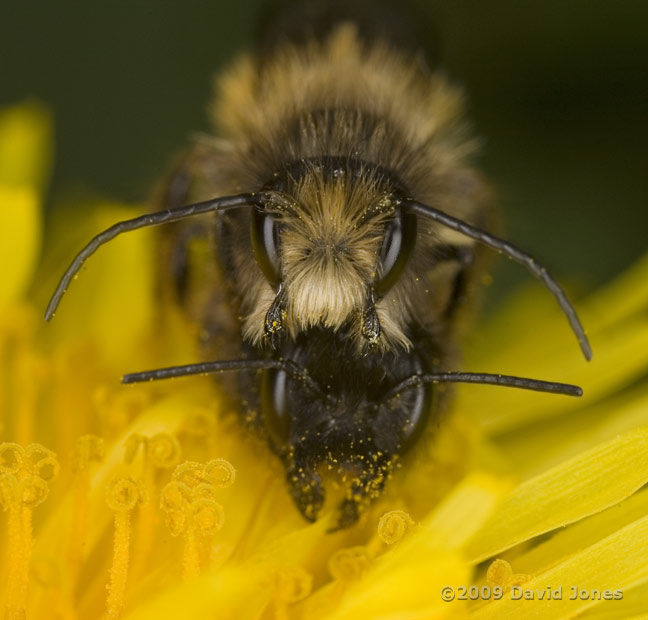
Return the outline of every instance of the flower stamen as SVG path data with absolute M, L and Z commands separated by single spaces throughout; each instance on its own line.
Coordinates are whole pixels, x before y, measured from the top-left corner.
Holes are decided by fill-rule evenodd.
M 299 567 L 277 569 L 274 577 L 275 588 L 274 591 L 274 616 L 275 620 L 289 620 L 288 610 L 289 606 L 302 600 L 309 596 L 311 592 L 313 579 L 311 575 Z
M 513 573 L 512 566 L 506 560 L 500 559 L 496 559 L 488 567 L 486 575 L 486 580 L 489 586 L 493 587 L 498 586 L 505 588 L 521 585 L 529 580 L 532 576 L 521 573 Z
M 141 447 L 142 457 L 142 471 L 141 475 L 148 497 L 151 499 L 140 508 L 137 520 L 135 546 L 133 553 L 133 564 L 131 572 L 135 579 L 145 572 L 147 562 L 153 548 L 159 520 L 156 497 L 157 493 L 156 478 L 158 470 L 171 468 L 177 464 L 180 458 L 181 450 L 180 444 L 174 436 L 168 433 L 159 433 L 151 437 L 132 435 L 128 438 L 126 445 L 127 452 L 125 458 L 129 463 L 135 458 L 135 454 Z
M 144 488 L 140 483 L 132 478 L 123 477 L 114 479 L 108 488 L 107 499 L 108 506 L 114 511 L 115 530 L 112 565 L 110 571 L 110 577 L 106 607 L 106 617 L 110 620 L 115 620 L 121 617 L 124 608 L 126 587 L 128 573 L 130 540 L 131 534 L 131 512 L 137 504 L 145 500 Z
M 394 544 L 400 541 L 414 524 L 409 514 L 401 510 L 394 510 L 383 514 L 378 523 L 378 534 L 380 538 L 385 544 L 390 545 Z
M 33 543 L 32 522 L 32 509 L 44 502 L 49 493 L 48 483 L 58 475 L 59 467 L 53 452 L 38 444 L 30 444 L 25 450 L 17 444 L 1 444 L 0 449 L 0 506 L 8 512 L 7 535 L 7 586 L 5 604 L 5 616 L 7 620 L 24 620 L 26 612 L 30 560 Z
M 361 577 L 369 568 L 371 564 L 371 558 L 365 546 L 356 546 L 337 550 L 329 559 L 329 571 L 334 580 L 346 583 L 353 581 Z
M 213 537 L 224 525 L 224 510 L 221 504 L 215 501 L 216 491 L 231 485 L 235 479 L 235 469 L 226 459 L 215 459 L 204 465 L 194 462 L 186 462 L 176 467 L 171 480 L 163 489 L 161 495 L 161 509 L 165 512 L 167 525 L 175 537 L 183 532 L 185 539 L 183 558 L 183 577 L 187 580 L 199 574 L 201 569 L 210 559 L 211 543 Z

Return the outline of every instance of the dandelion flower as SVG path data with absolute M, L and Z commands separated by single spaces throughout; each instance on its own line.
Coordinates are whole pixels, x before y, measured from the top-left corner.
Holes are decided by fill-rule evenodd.
M 158 620 L 162 618 L 395 619 L 464 618 L 639 618 L 648 608 L 648 428 L 648 258 L 578 306 L 596 352 L 595 361 L 585 366 L 553 307 L 536 287 L 523 292 L 477 332 L 467 354 L 472 367 L 565 380 L 582 385 L 587 396 L 580 400 L 484 387 L 461 387 L 434 440 L 421 447 L 355 527 L 329 535 L 330 512 L 311 525 L 302 520 L 285 490 L 283 469 L 262 443 L 245 431 L 215 382 L 197 377 L 154 385 L 120 386 L 123 372 L 193 357 L 196 343 L 180 320 L 159 326 L 153 282 L 153 240 L 146 231 L 124 236 L 95 256 L 51 327 L 37 320 L 63 263 L 89 235 L 134 212 L 126 206 L 102 203 L 89 206 L 74 221 L 55 214 L 42 267 L 34 271 L 40 251 L 40 204 L 47 167 L 50 130 L 46 112 L 34 105 L 21 105 L 0 114 L 0 196 L 5 217 L 0 244 L 4 273 L 0 285 L 0 517 L 0 605 L 6 619 L 107 619 Z

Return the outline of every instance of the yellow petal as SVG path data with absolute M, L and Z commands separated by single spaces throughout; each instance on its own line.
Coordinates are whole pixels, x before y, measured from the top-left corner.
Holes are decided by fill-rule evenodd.
M 151 349 L 151 343 L 144 343 L 143 336 L 150 333 L 149 321 L 153 313 L 153 272 L 155 249 L 151 229 L 145 229 L 123 235 L 102 247 L 87 262 L 71 284 L 46 332 L 48 338 L 70 340 L 71 335 L 80 338 L 91 336 L 107 359 L 120 360 L 123 373 L 136 368 L 123 368 L 124 361 L 132 355 L 132 351 Z M 52 292 L 68 262 L 93 236 L 119 221 L 132 218 L 142 213 L 144 209 L 109 203 L 103 203 L 94 207 L 78 222 L 67 217 L 57 242 L 46 258 L 48 265 L 46 289 Z M 67 257 L 61 261 L 62 253 Z
M 622 501 L 648 481 L 648 429 L 641 428 L 603 444 L 521 484 L 504 499 L 488 521 L 469 544 L 466 553 L 475 562 L 479 562 L 503 550 L 540 534 L 568 524 Z
M 623 502 L 571 525 L 564 529 L 558 531 L 546 541 L 519 555 L 512 555 L 510 561 L 516 573 L 535 574 L 544 571 L 578 553 L 581 549 L 595 544 L 601 539 L 614 533 L 648 514 L 648 492 L 641 490 Z
M 648 255 L 620 278 L 578 305 L 579 313 L 592 342 L 594 357 L 590 364 L 584 361 L 573 339 L 562 338 L 567 323 L 550 298 L 540 289 L 527 290 L 496 314 L 489 324 L 479 329 L 480 348 L 473 347 L 465 367 L 478 370 L 530 376 L 535 378 L 568 382 L 583 386 L 584 399 L 572 399 L 512 390 L 490 390 L 488 400 L 483 400 L 482 390 L 462 388 L 458 395 L 458 408 L 493 435 L 525 427 L 528 423 L 568 414 L 617 390 L 643 375 L 648 367 L 648 318 Z M 529 331 L 528 325 L 539 325 L 538 329 Z M 524 334 L 518 338 L 512 334 Z
M 0 111 L 0 185 L 33 187 L 38 193 L 42 192 L 50 174 L 52 154 L 52 134 L 50 114 L 44 106 L 32 100 Z
M 465 615 L 465 605 L 458 601 L 449 604 L 441 598 L 441 589 L 449 584 L 469 583 L 470 573 L 461 557 L 455 554 L 435 553 L 422 536 L 416 540 L 420 543 L 409 548 L 407 553 L 397 554 L 398 549 L 394 551 L 394 557 L 389 557 L 392 553 L 386 554 L 377 565 L 375 571 L 370 571 L 364 578 L 349 586 L 336 609 L 325 617 L 332 620 L 355 620 L 361 618 L 387 620 L 425 620 L 431 618 L 459 618 Z
M 526 365 L 522 373 L 518 362 L 517 367 L 498 362 L 497 372 L 516 374 L 525 374 L 531 377 L 568 382 L 581 386 L 584 392 L 583 399 L 563 397 L 549 394 L 526 393 L 521 390 L 501 390 L 486 401 L 483 397 L 483 391 L 462 389 L 459 405 L 466 414 L 490 434 L 496 435 L 522 427 L 539 420 L 566 415 L 587 404 L 595 402 L 627 385 L 645 373 L 648 366 L 648 317 L 640 316 L 611 329 L 596 345 L 596 357 L 588 364 L 578 357 L 577 352 L 571 351 L 557 357 L 547 356 L 541 361 L 536 361 L 530 369 Z M 526 359 L 522 354 L 519 359 Z
M 569 329 L 565 318 L 546 290 L 537 284 L 521 288 L 488 319 L 471 338 L 471 343 L 467 352 L 472 362 L 486 362 L 496 356 L 499 361 L 513 362 L 522 355 L 544 358 L 547 353 L 556 358 L 569 351 L 578 353 L 575 340 L 568 338 Z M 576 303 L 578 313 L 589 336 L 597 338 L 607 330 L 630 318 L 634 318 L 643 313 L 648 306 L 648 253 L 628 269 L 585 299 Z
M 569 558 L 565 561 L 525 582 L 520 588 L 527 591 L 546 592 L 549 586 L 555 593 L 555 589 L 562 585 L 562 600 L 556 598 L 537 600 L 512 600 L 507 596 L 499 601 L 490 602 L 474 612 L 471 617 L 475 620 L 502 620 L 524 618 L 533 618 L 537 620 L 558 620 L 572 617 L 591 606 L 613 611 L 615 600 L 602 600 L 603 591 L 619 591 L 623 597 L 623 589 L 646 582 L 648 578 L 648 516 L 636 521 Z M 574 594 L 574 586 L 577 592 L 575 601 L 570 599 Z
M 573 457 L 580 452 L 587 450 L 606 439 L 642 426 L 648 425 L 648 385 L 641 385 L 617 396 L 578 410 L 567 416 L 562 416 L 555 420 L 544 420 L 496 438 L 496 445 L 506 457 L 512 469 L 525 479 Z
M 35 103 L 26 103 L 3 110 L 0 114 L 0 212 L 2 219 L 0 230 L 0 263 L 3 272 L 0 281 L 0 307 L 19 299 L 23 296 L 31 280 L 40 251 L 41 241 L 41 223 L 42 193 L 50 170 L 51 131 L 49 114 L 43 107 Z
M 0 281 L 0 308 L 23 297 L 31 281 L 34 269 L 40 252 L 41 240 L 41 200 L 35 189 L 29 185 L 19 186 L 0 185 L 0 213 L 3 221 L 0 227 L 0 263 L 3 272 Z
M 578 616 L 579 620 L 646 620 L 648 616 L 648 585 L 644 584 L 633 588 L 623 590 L 623 600 L 614 601 L 614 605 L 598 605 L 586 611 L 582 614 Z
M 257 618 L 271 599 L 272 590 L 270 581 L 267 577 L 267 570 L 262 566 L 244 565 L 246 566 L 229 566 L 225 569 L 211 572 L 185 583 L 164 589 L 160 594 L 148 602 L 141 604 L 131 613 L 126 615 L 125 620 L 160 620 L 166 618 L 190 618 L 194 620 L 208 620 L 215 618 L 226 620 L 243 620 Z
M 399 543 L 373 562 L 362 579 L 348 584 L 340 597 L 339 603 L 326 613 L 318 616 L 327 601 L 335 598 L 335 583 L 316 594 L 304 604 L 304 617 L 349 618 L 379 618 L 384 620 L 402 618 L 456 618 L 463 615 L 465 605 L 459 601 L 449 604 L 441 598 L 441 590 L 444 586 L 467 583 L 470 575 L 469 568 L 457 552 L 465 541 L 482 525 L 509 486 L 487 474 L 475 473 L 464 479 L 424 522 L 417 526 Z
M 429 543 L 441 549 L 460 549 L 484 524 L 510 487 L 510 483 L 482 473 L 473 473 L 463 480 L 453 492 L 449 494 L 422 525 L 430 534 Z

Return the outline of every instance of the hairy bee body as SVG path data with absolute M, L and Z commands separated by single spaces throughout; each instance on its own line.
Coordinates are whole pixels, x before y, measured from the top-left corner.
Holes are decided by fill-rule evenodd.
M 475 271 L 474 240 L 399 210 L 399 198 L 414 198 L 475 226 L 487 224 L 487 191 L 468 160 L 474 148 L 463 120 L 460 93 L 431 69 L 399 20 L 392 38 L 386 21 L 334 13 L 315 1 L 301 4 L 315 7 L 304 22 L 295 21 L 288 10 L 263 38 L 258 53 L 240 58 L 218 81 L 218 96 L 211 108 L 216 137 L 202 138 L 184 158 L 164 187 L 163 207 L 171 208 L 225 194 L 264 191 L 273 198 L 265 209 L 239 210 L 176 224 L 163 240 L 163 274 L 171 274 L 173 295 L 200 329 L 204 359 L 237 358 L 282 360 L 303 372 L 307 379 L 281 368 L 242 372 L 234 389 L 245 402 L 244 414 L 284 463 L 289 488 L 299 510 L 308 520 L 316 519 L 325 499 L 320 469 L 334 469 L 350 480 L 339 518 L 341 528 L 356 521 L 364 506 L 379 494 L 400 458 L 434 425 L 440 407 L 435 385 L 427 384 L 392 393 L 401 381 L 416 374 L 449 370 L 456 363 L 457 313 Z M 196 247 L 204 248 L 198 259 Z

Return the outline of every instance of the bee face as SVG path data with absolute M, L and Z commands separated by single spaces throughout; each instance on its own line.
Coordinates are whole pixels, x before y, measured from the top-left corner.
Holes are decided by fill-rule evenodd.
M 334 330 L 349 329 L 349 337 L 361 348 L 368 346 L 388 347 L 393 341 L 389 329 L 382 337 L 374 300 L 381 298 L 398 279 L 407 263 L 415 242 L 416 217 L 402 215 L 396 204 L 395 189 L 379 171 L 370 169 L 365 163 L 350 159 L 326 158 L 302 161 L 298 172 L 293 165 L 290 176 L 273 180 L 270 204 L 253 212 L 251 219 L 251 241 L 257 263 L 276 295 L 270 308 L 258 307 L 254 315 L 267 311 L 262 334 L 260 322 L 251 322 L 248 337 L 257 342 L 268 336 L 276 349 L 279 338 L 287 334 L 293 341 L 300 333 L 319 326 Z

